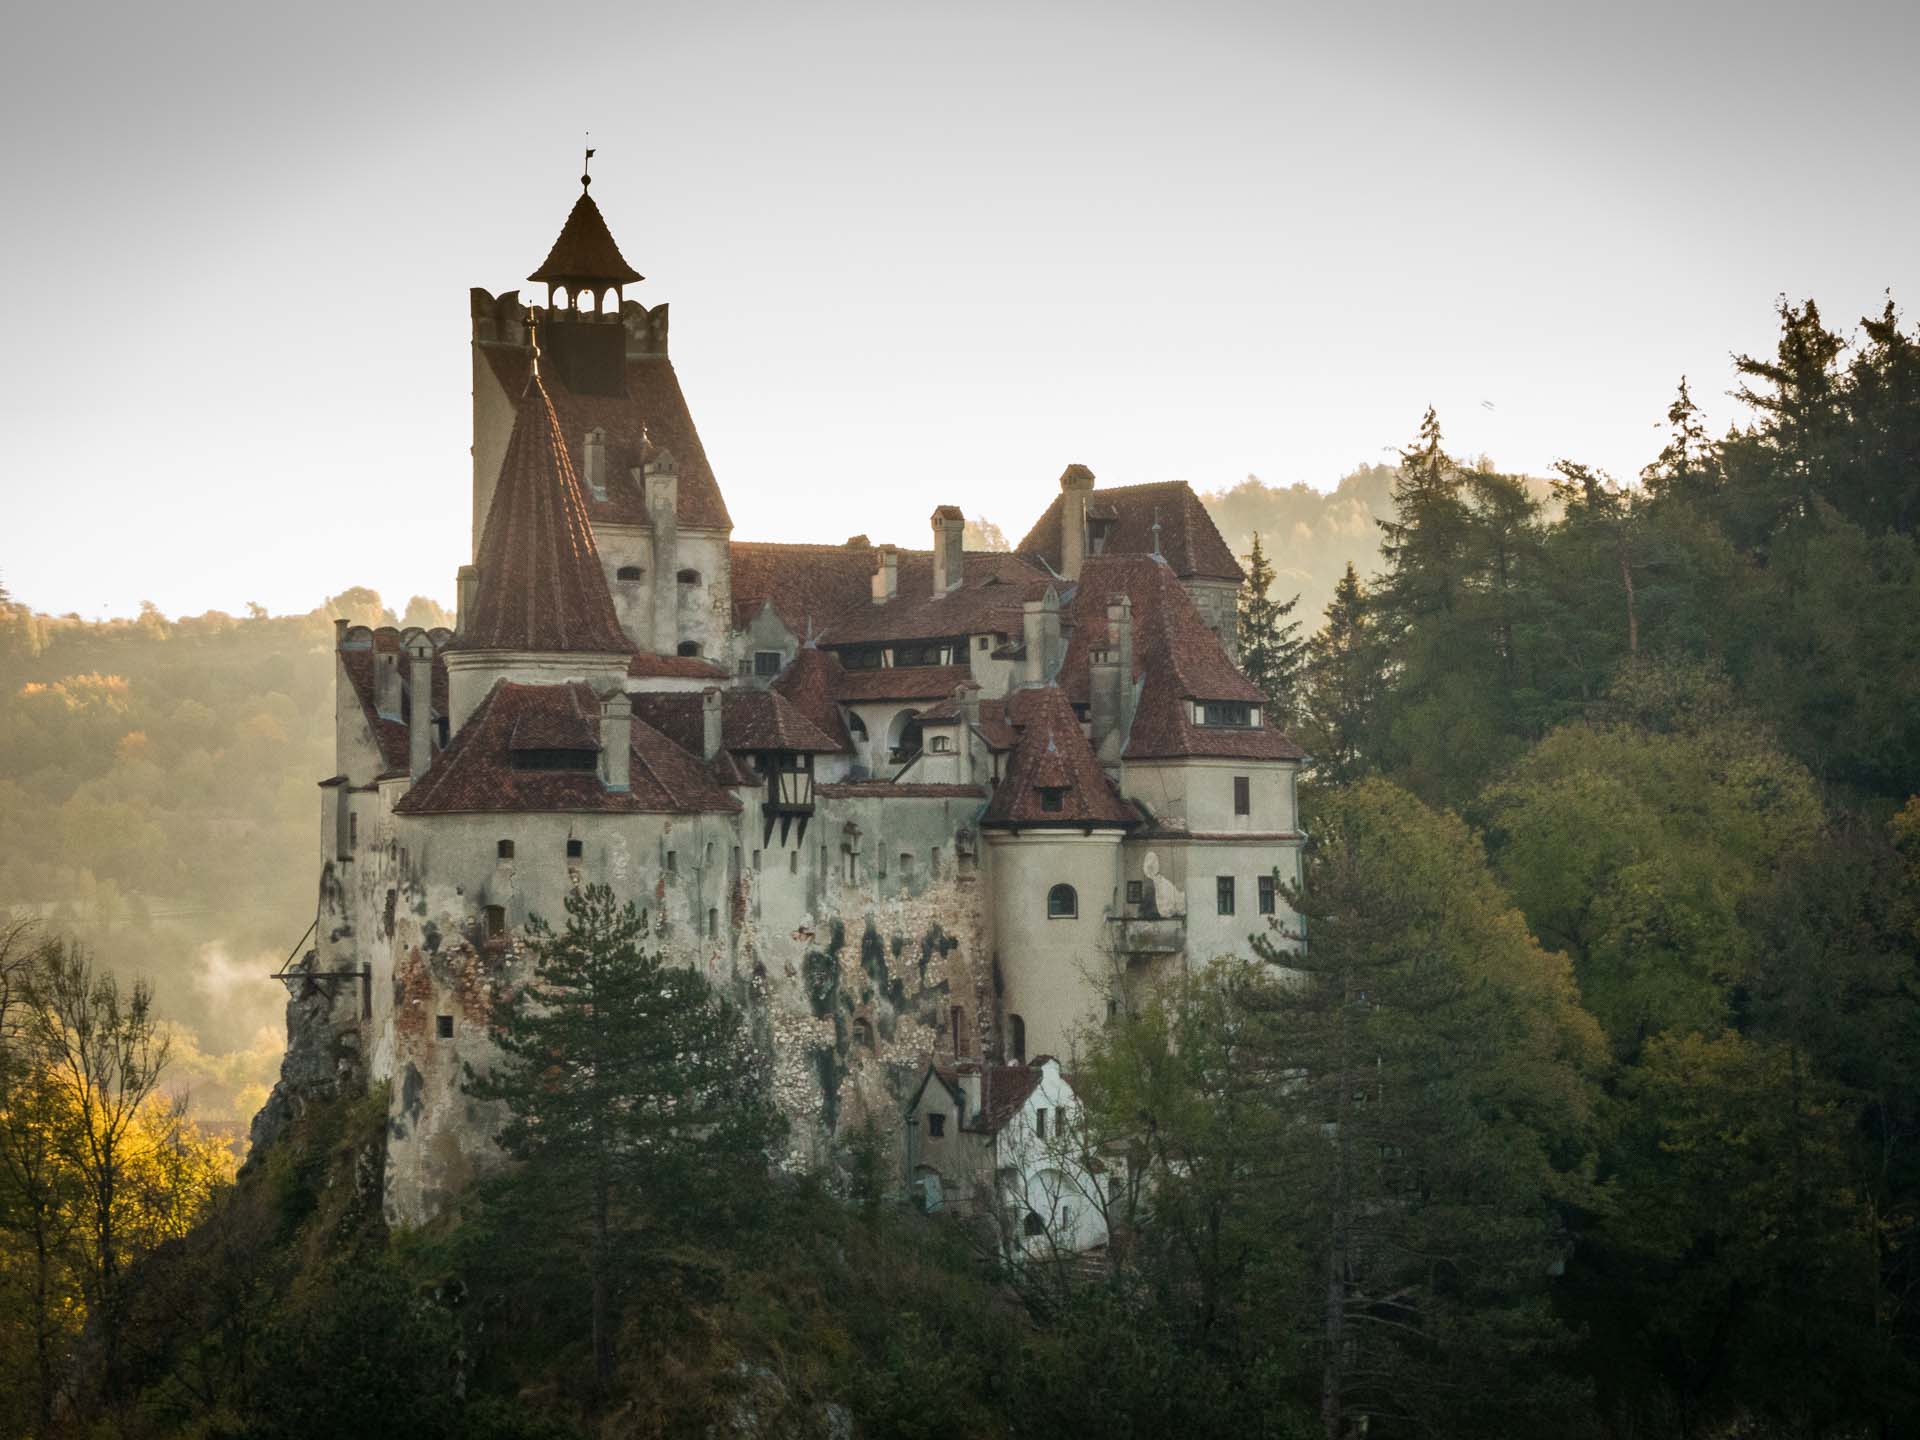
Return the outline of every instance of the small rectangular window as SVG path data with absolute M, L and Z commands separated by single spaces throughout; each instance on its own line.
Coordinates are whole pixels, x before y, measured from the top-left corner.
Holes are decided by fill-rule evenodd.
M 358 833 L 358 815 L 349 813 L 349 850 L 357 849 Z
M 761 871 L 763 867 L 763 852 L 759 850 L 752 851 L 752 867 L 757 872 Z
M 489 905 L 484 908 L 484 927 L 486 938 L 491 940 L 503 937 L 506 932 L 506 916 L 504 907 L 497 905 Z
M 1143 897 L 1143 880 L 1128 880 L 1126 884 L 1126 899 L 1128 904 L 1135 905 L 1142 903 Z
M 798 851 L 796 850 L 790 856 L 790 874 L 797 874 L 798 870 Z
M 737 874 L 741 866 L 741 847 L 734 845 L 731 849 L 731 870 Z
M 939 869 L 941 857 L 940 847 L 936 846 L 930 848 L 929 877 L 937 875 Z
M 579 859 L 583 857 L 583 842 L 576 838 L 569 838 L 566 843 L 566 854 L 568 859 Z
M 668 873 L 677 873 L 677 852 L 672 850 L 667 850 L 665 858 L 665 868 Z
M 497 858 L 505 860 L 514 858 L 515 852 L 515 842 L 510 839 L 500 839 L 497 843 Z
M 1274 876 L 1269 874 L 1258 877 L 1258 910 L 1261 915 L 1271 915 L 1275 913 L 1276 889 Z
M 1235 879 L 1231 876 L 1219 876 L 1217 880 L 1217 913 L 1223 916 L 1232 916 L 1235 912 Z
M 943 1138 L 944 1134 L 945 1116 L 942 1112 L 930 1112 L 927 1117 L 929 1138 Z
M 1047 1108 L 1037 1106 L 1034 1117 L 1034 1132 L 1037 1138 L 1045 1138 L 1047 1131 Z
M 709 938 L 717 937 L 718 929 L 718 908 L 709 908 L 707 915 L 707 934 Z
M 1057 788 L 1047 787 L 1040 789 L 1041 809 L 1046 812 L 1062 812 L 1064 804 L 1064 790 Z
M 453 1018 L 450 1014 L 441 1014 L 436 1016 L 436 1034 L 439 1039 L 452 1039 L 454 1029 Z
M 1239 816 L 1248 816 L 1251 812 L 1250 777 L 1236 776 L 1233 781 L 1234 801 L 1234 815 Z
M 753 659 L 754 673 L 759 678 L 770 678 L 778 676 L 782 668 L 783 654 L 779 651 L 756 651 Z

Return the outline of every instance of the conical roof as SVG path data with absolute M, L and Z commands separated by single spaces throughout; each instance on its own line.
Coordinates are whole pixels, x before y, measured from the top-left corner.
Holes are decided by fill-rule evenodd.
M 621 285 L 639 282 L 644 278 L 625 261 L 593 199 L 583 188 L 545 262 L 528 277 L 531 281 L 552 284 L 574 284 L 582 281 Z
M 453 644 L 458 649 L 628 655 L 634 648 L 620 628 L 591 532 L 583 497 L 551 402 L 536 370 L 530 375 L 505 452 L 477 556 L 478 583 L 471 610 Z

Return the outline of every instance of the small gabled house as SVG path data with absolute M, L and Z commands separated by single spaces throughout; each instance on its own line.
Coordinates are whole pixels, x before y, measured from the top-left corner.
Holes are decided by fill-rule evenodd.
M 1086 1153 L 1081 1105 L 1055 1058 L 1041 1055 L 1030 1064 L 929 1063 L 906 1109 L 907 1178 L 913 1198 L 927 1211 L 951 1210 L 992 1219 L 1008 1255 L 1043 1258 L 1098 1249 L 1109 1242 L 1106 1204 L 1111 1173 L 1108 1163 Z

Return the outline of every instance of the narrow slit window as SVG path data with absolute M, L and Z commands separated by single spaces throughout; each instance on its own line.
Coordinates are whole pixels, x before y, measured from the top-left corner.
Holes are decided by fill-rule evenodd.
M 1217 913 L 1223 916 L 1231 916 L 1235 914 L 1235 879 L 1231 876 L 1219 876 L 1216 883 Z
M 1250 777 L 1238 776 L 1233 778 L 1234 812 L 1235 816 L 1250 816 L 1251 810 Z
M 575 838 L 569 838 L 566 843 L 566 855 L 568 859 L 579 859 L 583 857 L 584 850 L 582 840 Z
M 438 1014 L 436 1018 L 436 1030 L 437 1038 L 444 1039 L 452 1039 L 454 1031 L 454 1023 L 453 1016 L 449 1014 Z

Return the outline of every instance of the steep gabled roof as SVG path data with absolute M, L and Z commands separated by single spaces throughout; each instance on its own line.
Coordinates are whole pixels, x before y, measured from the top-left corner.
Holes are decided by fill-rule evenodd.
M 738 811 L 738 801 L 720 786 L 702 762 L 638 717 L 633 717 L 629 792 L 608 792 L 596 770 L 519 769 L 511 761 L 517 740 L 532 736 L 567 736 L 569 743 L 534 748 L 578 748 L 590 738 L 597 749 L 598 699 L 586 684 L 530 685 L 499 681 L 432 766 L 395 807 L 397 813 L 416 815 L 464 813 L 690 813 Z
M 1092 652 L 1106 648 L 1110 635 L 1107 608 L 1114 596 L 1127 595 L 1132 609 L 1132 673 L 1140 687 L 1125 759 L 1209 757 L 1284 760 L 1299 760 L 1304 753 L 1263 714 L 1261 726 L 1241 728 L 1197 725 L 1192 718 L 1193 702 L 1226 701 L 1266 706 L 1267 698 L 1233 663 L 1186 590 L 1166 565 L 1151 557 L 1104 555 L 1087 559 L 1077 588 L 1062 617 L 1073 629 L 1059 680 L 1072 700 L 1085 704 L 1090 698 Z
M 607 395 L 575 393 L 558 376 L 543 375 L 576 475 L 584 464 L 586 436 L 597 427 L 604 433 L 605 500 L 582 492 L 589 517 L 597 523 L 648 525 L 643 485 L 632 477 L 659 448 L 670 452 L 678 468 L 676 513 L 681 527 L 730 530 L 730 517 L 670 359 L 664 355 L 627 355 L 624 362 L 624 393 Z M 491 371 L 509 397 L 523 394 L 531 364 L 530 352 L 521 347 L 491 344 L 480 347 Z
M 501 465 L 476 560 L 478 579 L 474 602 L 450 648 L 565 653 L 628 654 L 634 649 L 621 630 L 606 584 L 579 487 L 552 404 L 539 375 L 530 372 Z
M 548 284 L 569 284 L 581 281 L 599 281 L 620 285 L 636 283 L 644 278 L 625 261 L 596 203 L 584 187 L 545 261 L 527 279 Z
M 1177 577 L 1242 581 L 1245 574 L 1188 482 L 1173 481 L 1093 490 L 1089 496 L 1089 519 L 1107 520 L 1110 526 L 1103 550 L 1104 555 L 1151 555 L 1155 549 L 1154 523 L 1159 522 L 1158 549 Z M 1062 497 L 1058 494 L 1016 549 L 1040 558 L 1057 569 L 1062 563 Z
M 744 609 L 748 619 L 768 602 L 791 633 L 802 639 L 822 632 L 836 616 L 854 607 L 871 603 L 871 579 L 877 564 L 875 550 L 870 547 L 735 541 L 730 547 L 732 596 L 737 615 Z
M 376 688 L 376 654 L 384 652 L 403 653 L 398 629 L 382 626 L 374 631 L 372 648 L 352 646 L 335 650 L 339 661 L 354 692 L 381 757 L 383 772 L 404 771 L 410 764 L 409 722 L 413 699 L 410 661 L 404 658 L 399 662 L 403 688 L 403 709 L 400 718 L 383 717 L 378 710 Z M 432 672 L 431 715 L 444 716 L 447 712 L 447 674 L 443 654 L 436 647 Z
M 834 695 L 845 672 L 832 653 L 804 646 L 794 659 L 772 683 L 770 689 L 784 697 L 821 732 L 835 742 L 836 749 L 844 752 L 852 748 L 845 722 Z
M 995 826 L 1126 827 L 1139 822 L 1139 813 L 1118 794 L 1092 752 L 1067 696 L 1056 686 L 1018 690 L 1008 697 L 1008 712 L 1020 736 L 981 823 Z M 1049 811 L 1043 804 L 1042 790 L 1059 790 L 1061 808 Z
M 843 668 L 833 696 L 843 703 L 890 700 L 936 700 L 949 697 L 957 685 L 970 680 L 972 671 L 965 665 L 907 666 L 849 670 Z

